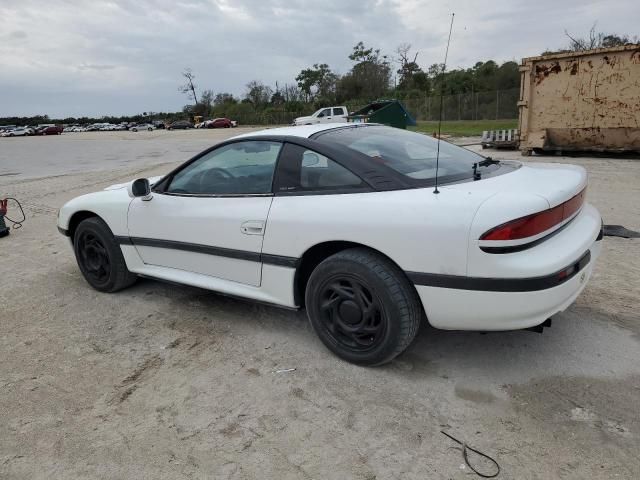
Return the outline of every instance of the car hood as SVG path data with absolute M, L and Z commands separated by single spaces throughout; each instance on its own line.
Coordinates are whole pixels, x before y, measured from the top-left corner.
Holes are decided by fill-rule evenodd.
M 313 120 L 314 117 L 310 116 L 301 116 L 303 117 L 298 117 L 294 119 L 295 123 L 300 123 Z

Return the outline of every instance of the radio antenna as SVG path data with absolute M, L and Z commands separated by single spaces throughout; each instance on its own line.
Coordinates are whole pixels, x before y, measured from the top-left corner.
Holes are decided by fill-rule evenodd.
M 451 37 L 452 29 L 455 13 L 451 13 L 451 18 L 450 29 L 447 44 L 444 61 L 441 74 L 440 89 L 440 94 L 439 117 L 438 121 L 437 144 L 436 169 L 435 180 L 435 188 L 433 192 L 435 194 L 439 194 L 438 185 L 439 156 L 440 148 L 441 127 L 443 112 L 443 95 L 444 79 L 444 75 L 446 68 L 448 53 Z

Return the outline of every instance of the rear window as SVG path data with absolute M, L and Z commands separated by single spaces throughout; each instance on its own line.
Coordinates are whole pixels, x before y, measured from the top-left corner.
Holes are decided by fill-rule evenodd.
M 435 179 L 438 142 L 433 137 L 400 129 L 382 126 L 368 126 L 362 127 L 337 129 L 324 132 L 315 137 L 317 141 L 329 143 L 337 143 L 362 153 L 387 166 L 408 178 L 421 183 Z M 452 181 L 472 177 L 474 163 L 481 161 L 483 157 L 470 151 L 444 141 L 440 141 L 439 178 L 443 181 Z

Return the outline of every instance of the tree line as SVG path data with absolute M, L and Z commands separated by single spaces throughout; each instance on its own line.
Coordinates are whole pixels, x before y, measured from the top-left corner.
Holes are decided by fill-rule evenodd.
M 111 116 L 98 118 L 77 118 L 51 119 L 46 116 L 0 118 L 0 124 L 75 123 L 91 123 L 99 121 L 114 123 L 127 122 L 142 122 L 154 119 L 174 120 L 199 116 L 204 118 L 229 117 L 245 123 L 276 123 L 286 121 L 288 117 L 279 114 L 287 113 L 290 117 L 309 113 L 321 107 L 338 104 L 347 106 L 352 110 L 380 98 L 395 98 L 408 101 L 426 97 L 488 92 L 519 88 L 520 78 L 517 61 L 499 63 L 492 60 L 481 61 L 470 67 L 445 70 L 443 64 L 433 63 L 425 67 L 419 52 L 408 43 L 401 44 L 390 54 L 359 41 L 347 56 L 352 65 L 346 73 L 340 75 L 326 63 L 316 63 L 300 70 L 294 81 L 282 84 L 268 85 L 256 78 L 246 84 L 244 93 L 238 96 L 228 92 L 215 92 L 211 89 L 199 90 L 195 73 L 189 67 L 182 72 L 183 84 L 178 88 L 190 101 L 180 112 L 147 113 L 131 116 Z M 593 48 L 616 46 L 638 41 L 638 37 L 597 32 L 595 23 L 586 37 L 574 36 L 565 31 L 569 44 L 558 50 L 546 50 L 543 54 L 585 50 Z M 265 122 L 270 117 L 276 121 Z
M 348 56 L 352 64 L 350 69 L 342 76 L 325 63 L 317 63 L 302 69 L 291 83 L 268 85 L 257 79 L 246 83 L 244 94 L 238 97 L 228 92 L 215 93 L 211 90 L 203 90 L 198 97 L 193 72 L 188 68 L 182 73 L 185 83 L 180 88 L 192 101 L 182 109 L 185 114 L 206 117 L 240 117 L 257 113 L 270 114 L 279 112 L 308 113 L 324 106 L 339 104 L 346 104 L 352 109 L 380 98 L 409 99 L 415 97 L 489 91 L 517 88 L 519 84 L 518 63 L 510 61 L 499 64 L 492 60 L 477 63 L 469 68 L 454 69 L 443 72 L 443 64 L 433 64 L 426 68 L 421 67 L 418 60 L 419 52 L 413 50 L 409 43 L 400 44 L 392 55 L 385 54 L 379 49 L 368 46 L 359 41 Z

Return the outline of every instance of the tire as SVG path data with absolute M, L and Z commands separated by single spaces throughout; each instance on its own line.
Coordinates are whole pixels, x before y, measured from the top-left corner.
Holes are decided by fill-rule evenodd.
M 133 132 L 137 132 L 138 131 L 137 128 L 132 128 L 131 131 Z
M 420 301 L 414 288 L 400 269 L 388 259 L 364 248 L 353 248 L 338 253 L 327 258 L 314 269 L 307 284 L 305 299 L 308 317 L 313 328 L 327 348 L 345 361 L 364 366 L 375 366 L 389 362 L 407 348 L 416 336 L 423 313 Z
M 150 132 L 154 129 L 151 128 L 146 129 Z
M 128 270 L 120 248 L 107 224 L 98 217 L 92 217 L 82 221 L 76 229 L 73 241 L 74 251 L 78 265 L 85 279 L 94 289 L 104 292 L 112 293 L 125 288 L 135 283 L 137 276 Z

